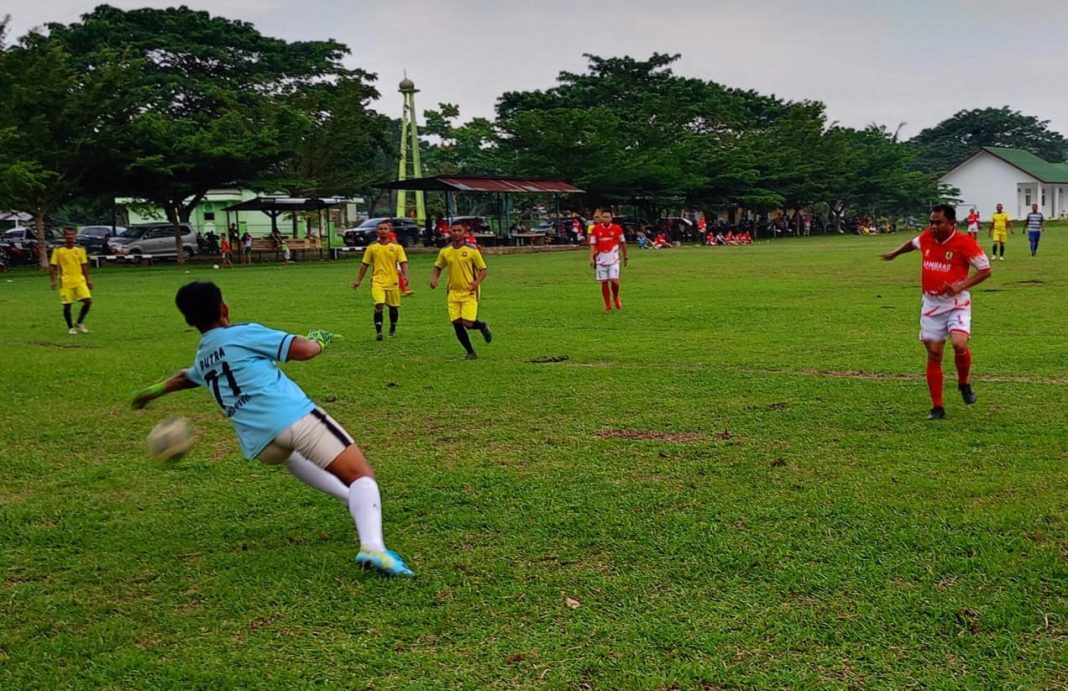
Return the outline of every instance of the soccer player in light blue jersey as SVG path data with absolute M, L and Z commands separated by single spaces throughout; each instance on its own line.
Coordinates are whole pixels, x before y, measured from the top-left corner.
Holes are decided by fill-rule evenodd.
M 342 426 L 311 401 L 304 391 L 278 368 L 277 362 L 309 360 L 319 355 L 334 335 L 315 329 L 305 338 L 253 323 L 233 324 L 219 287 L 210 282 L 192 282 L 179 289 L 175 300 L 187 323 L 202 332 L 193 365 L 135 395 L 133 408 L 141 409 L 150 401 L 177 390 L 205 387 L 233 425 L 245 457 L 269 464 L 282 464 L 300 480 L 345 502 L 355 522 L 361 548 L 355 560 L 359 565 L 393 576 L 414 575 L 400 557 L 383 544 L 380 492 L 367 459 Z

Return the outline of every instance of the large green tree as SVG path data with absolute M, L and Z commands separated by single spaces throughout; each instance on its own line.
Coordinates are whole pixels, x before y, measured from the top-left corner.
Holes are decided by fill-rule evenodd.
M 35 222 L 42 269 L 46 268 L 48 259 L 44 250 L 44 224 L 51 211 L 81 189 L 89 173 L 105 155 L 100 143 L 115 136 L 133 112 L 129 84 L 137 78 L 137 67 L 109 48 L 101 51 L 109 58 L 96 69 L 86 69 L 73 63 L 61 44 L 52 38 L 31 32 L 15 45 L 0 51 L 0 170 L 0 208 L 13 208 L 32 213 Z
M 962 110 L 933 127 L 922 130 L 910 142 L 919 152 L 915 165 L 920 170 L 940 173 L 945 172 L 981 147 L 990 146 L 1023 149 L 1049 162 L 1062 162 L 1068 159 L 1068 141 L 1061 134 L 1050 129 L 1048 120 L 1041 120 L 1034 116 L 1025 115 L 1006 106 L 998 108 L 993 107 Z
M 312 98 L 309 94 L 344 80 L 371 81 L 372 75 L 346 69 L 340 62 L 348 49 L 334 41 L 288 42 L 263 35 L 250 24 L 183 8 L 124 10 L 102 5 L 73 25 L 49 25 L 51 36 L 65 47 L 78 67 L 89 70 L 101 69 L 115 60 L 109 47 L 117 45 L 143 65 L 136 83 L 136 113 L 108 146 L 109 158 L 101 163 L 97 180 L 107 188 L 150 201 L 160 207 L 175 227 L 176 247 L 180 260 L 184 259 L 179 223 L 186 220 L 209 189 L 251 182 L 273 167 L 306 149 L 308 135 L 316 129 L 316 115 L 302 108 Z

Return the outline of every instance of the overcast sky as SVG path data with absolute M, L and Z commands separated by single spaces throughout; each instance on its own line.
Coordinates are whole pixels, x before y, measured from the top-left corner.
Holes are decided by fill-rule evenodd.
M 1006 105 L 1050 122 L 1052 128 L 1068 136 L 1068 0 L 762 0 L 618 0 L 614 2 L 578 0 L 186 0 L 188 6 L 252 23 L 263 33 L 293 41 L 334 38 L 353 49 L 348 64 L 376 73 L 383 97 L 374 107 L 392 116 L 400 116 L 401 100 L 396 88 L 405 70 L 420 90 L 416 104 L 420 112 L 444 101 L 459 104 L 463 120 L 478 115 L 492 117 L 496 98 L 505 91 L 551 88 L 559 71 L 583 71 L 586 52 L 606 57 L 627 55 L 643 59 L 655 52 L 682 53 L 674 72 L 793 100 L 814 99 L 826 103 L 829 118 L 857 128 L 873 122 L 893 128 L 904 121 L 906 138 L 966 108 Z M 0 11 L 12 15 L 9 40 L 49 21 L 71 23 L 100 3 L 89 0 L 3 0 Z M 114 0 L 109 4 L 124 8 L 178 4 L 151 0 Z

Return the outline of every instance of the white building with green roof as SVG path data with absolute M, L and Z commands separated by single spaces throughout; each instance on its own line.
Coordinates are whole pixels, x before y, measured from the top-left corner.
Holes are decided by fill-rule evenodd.
M 996 204 L 1001 203 L 1005 212 L 1015 219 L 1023 219 L 1029 212 L 1032 204 L 1037 203 L 1041 212 L 1049 219 L 1065 216 L 1068 212 L 1068 163 L 1050 163 L 1025 150 L 992 147 L 982 147 L 942 176 L 939 181 L 958 189 L 960 201 L 957 206 L 958 218 L 963 218 L 974 207 L 985 221 L 995 212 Z

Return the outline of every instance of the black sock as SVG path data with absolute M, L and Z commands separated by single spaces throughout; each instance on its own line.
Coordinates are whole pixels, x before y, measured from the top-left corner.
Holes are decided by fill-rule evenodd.
M 90 307 L 90 303 L 82 303 L 82 305 L 77 321 L 78 324 L 82 324 L 85 318 L 89 311 Z
M 477 321 L 472 322 L 472 326 L 470 328 L 481 330 L 485 328 L 486 324 L 485 322 L 476 320 Z
M 71 304 L 64 304 L 63 307 L 63 313 L 68 329 L 73 328 L 71 308 Z
M 382 311 L 376 310 L 374 313 L 374 326 L 377 333 L 381 333 L 382 329 L 383 321 L 383 315 Z
M 475 353 L 466 329 L 462 323 L 453 323 L 454 330 L 458 339 L 469 355 Z
M 399 319 L 399 309 L 393 306 L 389 306 L 390 331 L 392 332 L 396 330 L 396 325 Z

